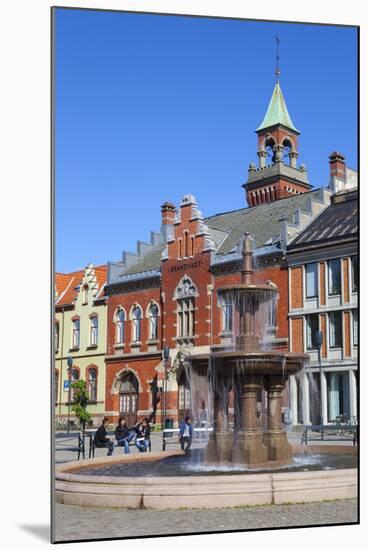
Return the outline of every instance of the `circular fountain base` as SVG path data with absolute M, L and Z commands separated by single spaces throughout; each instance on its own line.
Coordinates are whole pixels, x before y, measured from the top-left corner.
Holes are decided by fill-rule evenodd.
M 308 447 L 295 446 L 293 452 L 308 459 L 301 459 L 301 464 L 297 467 L 280 470 L 262 468 L 257 470 L 248 469 L 241 465 L 230 468 L 214 467 L 207 465 L 189 465 L 187 457 L 180 451 L 148 453 L 91 459 L 58 465 L 56 469 L 56 501 L 61 504 L 101 507 L 172 509 L 184 507 L 193 508 L 216 508 L 317 501 L 357 497 L 356 448 L 344 446 L 329 446 L 317 445 Z M 319 453 L 317 465 L 313 463 L 309 471 L 309 457 L 314 457 L 314 453 Z M 329 466 L 321 464 L 322 457 L 327 456 Z M 170 466 L 170 461 L 179 462 L 174 469 Z M 333 467 L 336 459 L 338 469 L 323 469 Z M 180 469 L 187 460 L 187 467 Z M 164 464 L 160 473 L 160 463 Z M 347 459 L 351 454 L 352 462 Z M 135 476 L 133 469 L 138 468 Z

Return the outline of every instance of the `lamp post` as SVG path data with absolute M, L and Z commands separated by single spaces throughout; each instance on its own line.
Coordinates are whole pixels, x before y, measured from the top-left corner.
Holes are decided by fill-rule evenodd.
M 315 334 L 315 344 L 318 349 L 319 368 L 320 378 L 320 385 L 319 383 L 320 391 L 319 399 L 320 401 L 320 427 L 321 439 L 323 439 L 323 420 L 322 399 L 322 375 L 321 354 L 321 350 L 323 339 L 323 335 L 322 331 L 317 331 Z
M 164 419 L 163 427 L 165 428 L 165 419 L 167 412 L 167 377 L 168 363 L 169 355 L 170 351 L 168 346 L 165 346 L 163 350 L 163 354 L 165 371 L 164 385 L 163 400 L 163 404 L 162 408 Z
M 67 371 L 68 373 L 68 419 L 67 432 L 69 435 L 70 431 L 70 411 L 71 391 L 71 378 L 73 362 L 73 357 L 69 355 L 67 359 L 67 363 L 68 367 Z

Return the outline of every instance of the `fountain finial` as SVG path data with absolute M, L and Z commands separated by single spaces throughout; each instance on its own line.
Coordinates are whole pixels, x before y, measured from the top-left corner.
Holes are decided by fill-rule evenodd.
M 242 283 L 251 284 L 252 280 L 253 269 L 252 264 L 252 257 L 253 251 L 252 238 L 249 232 L 244 233 L 244 238 L 242 250 L 242 254 L 243 258 L 241 274 L 242 274 Z

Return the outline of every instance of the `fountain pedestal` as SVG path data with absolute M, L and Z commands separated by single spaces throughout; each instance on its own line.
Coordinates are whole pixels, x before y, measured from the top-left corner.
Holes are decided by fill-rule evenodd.
M 268 460 L 280 462 L 290 462 L 292 459 L 292 447 L 288 441 L 287 436 L 282 423 L 282 396 L 285 385 L 283 378 L 279 376 L 270 376 L 267 382 L 266 387 L 268 398 L 268 428 L 264 435 L 264 443 L 267 449 L 268 456 Z
M 227 417 L 228 404 L 227 393 L 220 394 L 216 393 L 214 397 L 214 430 L 210 436 L 209 439 L 205 454 L 206 462 L 211 463 L 227 462 L 231 460 L 231 449 L 233 440 L 232 435 L 228 429 L 228 415 Z
M 238 430 L 232 451 L 232 461 L 236 463 L 259 464 L 267 461 L 268 453 L 263 441 L 263 434 L 257 420 L 257 396 L 262 384 L 262 378 L 254 376 L 242 381 L 240 391 L 240 429 Z

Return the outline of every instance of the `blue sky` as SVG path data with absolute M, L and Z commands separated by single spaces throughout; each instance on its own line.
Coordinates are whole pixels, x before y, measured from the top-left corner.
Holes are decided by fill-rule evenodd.
M 280 36 L 280 83 L 293 124 L 301 131 L 299 163 L 307 164 L 310 181 L 315 187 L 327 185 L 329 176 L 328 156 L 335 149 L 345 154 L 348 166 L 357 169 L 357 41 L 355 28 L 138 14 L 129 13 L 57 9 L 55 31 L 55 123 L 55 190 L 56 270 L 66 272 L 85 267 L 90 262 L 97 264 L 119 260 L 123 249 L 135 252 L 137 240 L 149 240 L 150 230 L 159 230 L 161 221 L 160 205 L 167 200 L 178 204 L 185 193 L 194 194 L 205 216 L 247 206 L 241 185 L 246 181 L 249 162 L 257 162 L 255 129 L 262 121 L 275 84 L 275 34 Z

